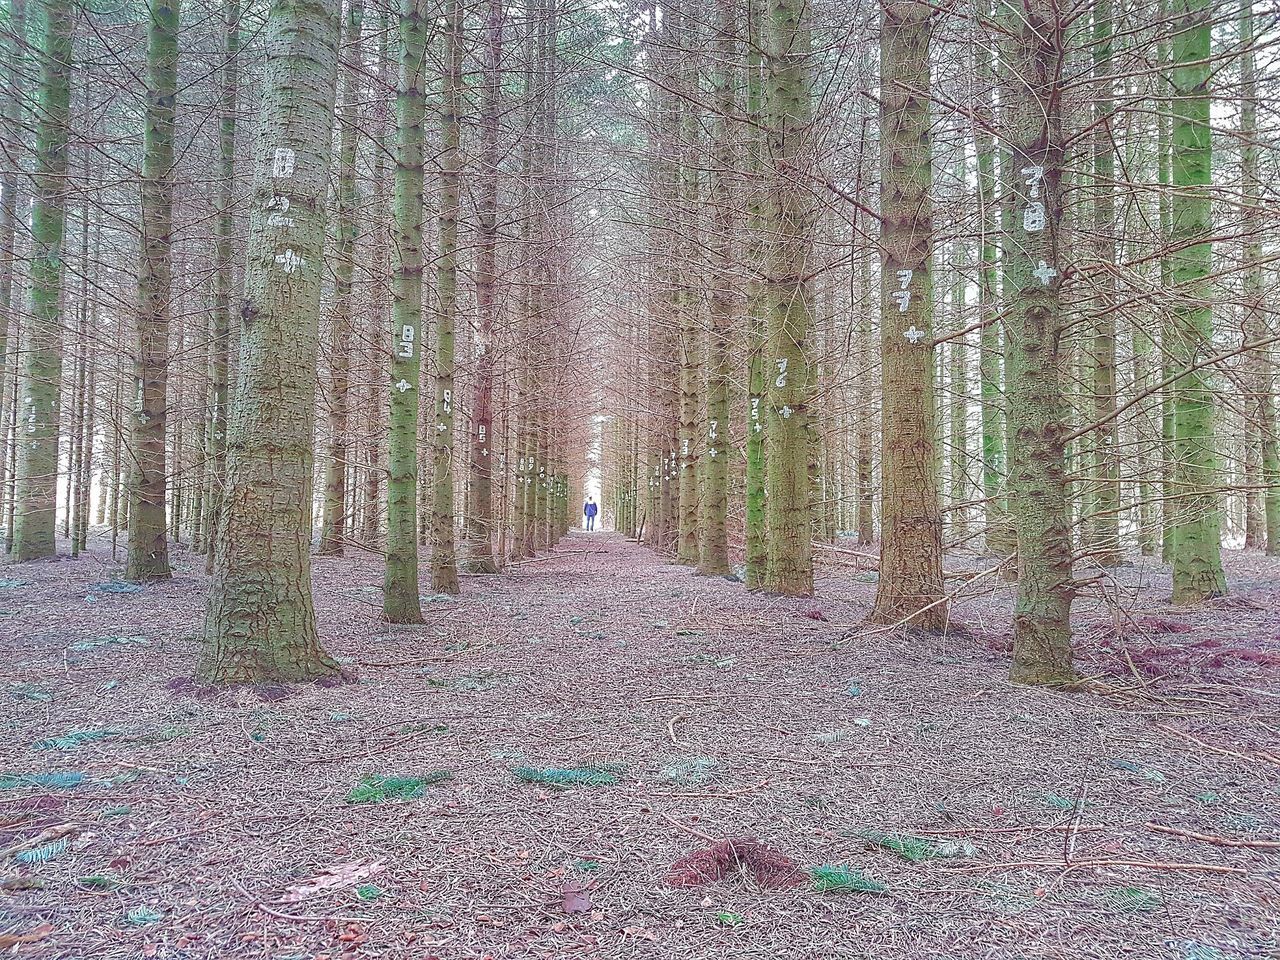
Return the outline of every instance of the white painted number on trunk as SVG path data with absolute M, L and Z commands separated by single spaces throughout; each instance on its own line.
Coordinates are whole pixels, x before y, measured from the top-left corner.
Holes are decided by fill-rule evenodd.
M 1041 193 L 1041 186 L 1045 173 L 1045 168 L 1039 164 L 1022 168 L 1022 173 L 1026 181 L 1028 189 L 1028 196 L 1032 199 L 1036 199 L 1040 197 Z
M 410 358 L 413 356 L 414 344 L 416 337 L 416 329 L 411 325 L 403 325 L 402 327 L 400 340 L 397 348 L 397 356 L 403 358 Z
M 781 358 L 777 361 L 778 371 L 778 375 L 775 380 L 775 388 L 782 388 L 786 386 L 787 378 L 788 358 Z
M 283 269 L 286 274 L 293 274 L 298 267 L 305 265 L 304 259 L 291 249 L 287 249 L 282 253 L 276 255 L 275 262 L 282 265 Z
M 1041 187 L 1045 172 L 1045 168 L 1039 164 L 1022 168 L 1022 173 L 1025 179 L 1028 190 L 1028 196 L 1031 201 L 1024 213 L 1024 230 L 1029 233 L 1035 233 L 1043 231 L 1046 225 L 1046 216 L 1044 203 L 1041 199 Z
M 899 290 L 891 292 L 891 298 L 898 304 L 899 313 L 905 313 L 911 301 L 911 292 L 908 288 L 915 272 L 911 269 L 898 270 L 896 275 L 899 285 Z
M 295 154 L 292 149 L 285 147 L 279 147 L 274 150 L 272 168 L 272 178 L 287 178 L 293 175 L 295 164 Z

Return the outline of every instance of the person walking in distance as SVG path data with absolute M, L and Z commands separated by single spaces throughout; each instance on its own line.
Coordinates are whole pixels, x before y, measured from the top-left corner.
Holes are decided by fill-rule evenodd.
M 598 506 L 590 496 L 584 506 L 584 514 L 587 531 L 593 531 L 596 517 L 598 512 Z

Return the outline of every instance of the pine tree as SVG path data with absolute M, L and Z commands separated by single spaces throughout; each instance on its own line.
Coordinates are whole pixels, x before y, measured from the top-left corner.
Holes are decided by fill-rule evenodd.
M 347 499 L 349 391 L 352 324 L 354 253 L 358 231 L 357 212 L 359 193 L 356 181 L 357 113 L 360 95 L 362 0 L 348 0 L 344 42 L 345 55 L 354 63 L 342 72 L 337 193 L 337 221 L 334 232 L 334 301 L 329 344 L 328 450 L 325 462 L 324 495 L 319 554 L 341 556 L 347 528 L 346 505 Z
M 1120 494 L 1116 416 L 1116 314 L 1118 309 L 1114 269 L 1117 257 L 1115 203 L 1114 83 L 1112 65 L 1114 23 L 1111 0 L 1096 0 L 1093 11 L 1093 50 L 1095 79 L 1094 112 L 1093 192 L 1095 245 L 1099 276 L 1093 281 L 1097 292 L 1093 306 L 1094 326 L 1091 346 L 1093 417 L 1100 426 L 1093 436 L 1094 495 L 1091 499 L 1090 546 L 1095 563 L 1111 567 L 1123 561 L 1119 532 Z
M 52 556 L 56 553 L 56 504 L 63 358 L 61 297 L 64 275 L 63 245 L 66 214 L 68 125 L 70 109 L 74 11 L 68 0 L 44 0 L 41 6 L 40 83 L 35 115 L 36 145 L 35 198 L 31 218 L 31 250 L 30 261 L 31 309 L 25 328 L 18 418 L 14 423 L 17 452 L 12 551 L 18 562 Z
M 714 48 L 717 70 L 714 81 L 716 114 L 713 138 L 713 171 L 709 201 L 713 220 L 711 243 L 714 248 L 706 391 L 706 458 L 700 520 L 701 533 L 699 571 L 710 576 L 730 573 L 726 524 L 729 492 L 731 349 L 734 304 L 733 219 L 731 214 L 734 196 L 732 175 L 735 159 L 729 118 L 736 112 L 734 88 L 735 25 L 733 0 L 717 0 Z
M 210 337 L 210 394 L 209 421 L 206 432 L 207 486 L 205 499 L 207 516 L 206 572 L 212 574 L 216 540 L 221 535 L 218 526 L 225 475 L 226 428 L 228 413 L 228 374 L 232 320 L 232 268 L 234 228 L 236 133 L 239 82 L 238 69 L 240 42 L 239 24 L 241 9 L 239 0 L 224 0 L 225 49 L 221 77 L 218 142 L 219 187 L 217 213 L 214 225 L 214 285 Z
M 141 244 L 134 366 L 136 405 L 131 423 L 129 451 L 129 536 L 125 578 L 136 581 L 164 580 L 170 577 L 166 528 L 166 501 L 167 479 L 166 452 L 168 360 L 172 286 L 171 251 L 175 113 L 176 103 L 179 13 L 178 0 L 149 0 L 147 67 L 147 97 L 142 174 Z
M 1002 30 L 1005 40 L 1002 132 L 1012 165 L 1011 184 L 1015 209 L 1007 224 L 1006 267 L 1007 367 L 1010 471 L 1009 492 L 1012 519 L 1017 533 L 1019 574 L 1014 616 L 1014 644 L 1011 677 L 1015 682 L 1054 684 L 1074 679 L 1069 619 L 1074 586 L 1066 488 L 1064 438 L 1069 412 L 1059 375 L 1067 321 L 1061 300 L 1064 242 L 1062 190 L 1064 141 L 1061 111 L 1064 28 L 1053 0 L 1024 0 L 1020 7 L 1002 4 Z
M 417 457 L 423 267 L 423 125 L 425 116 L 424 95 L 427 78 L 426 54 L 429 14 L 425 0 L 403 0 L 400 18 L 401 72 L 397 111 L 399 127 L 394 188 L 394 246 L 397 256 L 393 290 L 390 413 L 388 452 L 387 523 L 383 615 L 390 623 L 421 623 L 418 581 L 417 502 Z
M 882 4 L 881 51 L 881 239 L 882 501 L 881 564 L 873 621 L 888 624 L 903 622 L 924 629 L 942 629 L 947 618 L 942 571 L 941 515 L 936 443 L 935 349 L 933 344 L 932 211 L 929 195 L 932 178 L 929 53 L 933 7 L 919 0 L 898 0 Z
M 808 187 L 797 173 L 810 168 L 812 110 L 809 71 L 812 52 L 806 0 L 774 0 L 770 13 L 765 109 L 768 158 L 771 165 L 767 211 L 765 253 L 768 350 L 766 416 L 766 509 L 768 552 L 764 589 L 786 595 L 813 594 L 811 450 L 813 444 L 810 406 L 813 378 L 809 352 L 813 310 L 810 257 L 815 219 Z
M 990 43 L 984 34 L 974 41 L 974 72 L 979 88 L 979 117 L 974 126 L 974 144 L 977 157 L 977 197 L 980 222 L 978 297 L 982 326 L 979 345 L 979 364 L 982 442 L 982 484 L 984 500 L 984 540 L 988 552 L 1006 556 L 1014 550 L 1012 531 L 1006 513 L 1005 490 L 1006 453 L 1003 393 L 1003 356 L 999 318 L 999 222 L 997 197 L 996 150 L 991 131 L 995 121 L 994 108 L 995 81 Z M 990 4 L 984 2 L 979 8 L 989 10 Z
M 756 266 L 747 280 L 747 409 L 745 483 L 746 586 L 754 590 L 764 587 L 768 560 L 768 534 L 766 526 L 765 414 L 766 390 L 765 367 L 766 337 L 765 314 L 765 284 Z M 747 174 L 745 187 L 747 236 L 745 261 L 750 266 L 761 264 L 764 258 L 765 203 L 764 168 L 764 62 L 763 53 L 766 43 L 765 22 L 760 0 L 746 0 L 747 33 L 746 128 L 744 136 Z
M 1241 53 L 1240 106 L 1241 170 L 1243 212 L 1245 320 L 1243 324 L 1246 342 L 1258 342 L 1268 336 L 1271 326 L 1267 321 L 1263 298 L 1261 214 L 1263 210 L 1258 168 L 1259 154 L 1256 101 L 1258 85 L 1252 0 L 1241 0 L 1239 18 Z M 1249 413 L 1256 423 L 1261 445 L 1260 463 L 1262 530 L 1266 553 L 1280 556 L 1280 450 L 1278 446 L 1273 358 L 1274 346 L 1268 345 L 1254 350 L 1253 375 L 1253 402 Z
M 446 35 L 447 72 L 443 103 L 437 279 L 435 414 L 432 436 L 433 451 L 432 544 L 432 582 L 435 593 L 459 593 L 454 524 L 454 471 L 453 466 L 455 334 L 457 319 L 459 193 L 460 189 L 460 117 L 464 96 L 462 71 L 465 41 L 461 0 L 448 0 Z
M 1212 265 L 1211 139 L 1209 81 L 1212 71 L 1210 52 L 1212 4 L 1207 0 L 1174 0 L 1172 133 L 1170 217 L 1171 279 L 1175 299 L 1171 311 L 1171 358 L 1176 372 L 1181 373 L 1212 351 L 1213 315 L 1210 273 Z M 1173 399 L 1173 444 L 1175 485 L 1179 492 L 1172 558 L 1174 603 L 1195 603 L 1227 592 L 1221 558 L 1220 503 L 1214 488 L 1218 480 L 1218 458 L 1215 447 L 1213 388 L 1208 370 L 1201 368 L 1184 373 L 1175 383 Z
M 310 583 L 310 557 L 319 309 L 322 288 L 325 217 L 336 79 L 339 17 L 335 0 L 273 0 L 268 14 L 262 100 L 249 231 L 238 379 L 227 435 L 226 484 L 198 674 L 209 681 L 305 680 L 336 672 L 337 666 L 319 644 Z
M 14 305 L 14 273 L 20 185 L 22 172 L 20 156 L 26 140 L 23 124 L 24 64 L 24 44 L 26 36 L 26 0 L 10 0 L 8 11 L 9 28 L 14 40 L 0 65 L 3 70 L 3 88 L 0 92 L 0 409 L 0 439 L 8 436 L 7 410 L 9 354 L 10 336 L 17 333 L 17 320 Z M 7 488 L 7 457 L 0 453 L 0 491 Z
M 495 446 L 493 406 L 497 301 L 497 224 L 501 153 L 499 122 L 502 105 L 504 9 L 502 0 L 489 0 L 486 24 L 486 52 L 483 105 L 481 111 L 481 182 L 478 218 L 476 300 L 479 317 L 479 353 L 476 360 L 471 417 L 465 569 L 472 573 L 497 573 L 491 537 L 494 525 L 493 468 Z

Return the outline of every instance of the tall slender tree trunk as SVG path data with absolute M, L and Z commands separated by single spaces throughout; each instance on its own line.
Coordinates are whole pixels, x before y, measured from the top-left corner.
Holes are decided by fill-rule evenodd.
M 349 439 L 348 435 L 352 312 L 352 289 L 359 195 L 356 179 L 356 159 L 358 131 L 358 103 L 361 96 L 359 78 L 363 69 L 361 40 L 363 11 L 362 0 L 348 0 L 344 42 L 345 54 L 352 64 L 342 73 L 337 191 L 338 212 L 334 250 L 334 300 L 329 347 L 328 448 L 325 466 L 325 485 L 319 554 L 342 556 L 347 530 L 347 485 Z
M 129 527 L 125 579 L 137 581 L 156 581 L 170 578 L 166 525 L 166 493 L 168 484 L 166 454 L 168 357 L 171 302 L 174 130 L 177 77 L 179 12 L 177 0 L 149 0 L 147 96 L 142 177 L 141 239 L 134 365 L 135 390 L 139 401 L 131 420 L 129 452 Z
M 9 476 L 7 452 L 11 425 L 8 416 L 10 382 L 8 378 L 10 337 L 16 334 L 17 324 L 14 299 L 17 231 L 20 186 L 22 182 L 21 160 L 28 143 L 23 123 L 25 41 L 26 37 L 26 0 L 10 0 L 8 10 L 8 29 L 14 40 L 0 65 L 3 70 L 3 87 L 0 91 L 0 506 L 8 502 Z
M 699 572 L 710 575 L 727 575 L 729 570 L 727 522 L 730 443 L 731 342 L 736 294 L 733 252 L 734 151 L 730 120 L 737 110 L 734 88 L 735 28 L 735 0 L 717 0 L 714 49 L 718 69 L 714 79 L 716 108 L 710 202 L 713 220 L 711 243 L 714 248 L 710 310 L 706 396 L 706 458 L 700 522 L 701 532 Z
M 1023 0 L 1020 6 L 1003 5 L 1002 16 L 1006 50 L 1003 135 L 1010 152 L 1014 211 L 1008 222 L 1006 311 L 1011 475 L 1009 486 L 1011 512 L 1018 539 L 1019 580 L 1014 617 L 1014 644 L 1011 677 L 1015 682 L 1046 684 L 1064 683 L 1074 679 L 1069 619 L 1074 586 L 1066 488 L 1064 438 L 1070 412 L 1061 381 L 1062 350 L 1066 326 L 1060 295 L 1065 251 L 1062 192 L 1064 142 L 1061 113 L 1064 28 L 1053 0 Z
M 1174 300 L 1172 312 L 1172 358 L 1177 373 L 1211 354 L 1213 336 L 1211 218 L 1210 45 L 1212 4 L 1207 0 L 1174 0 L 1172 137 L 1170 217 L 1171 277 Z M 1227 588 L 1221 558 L 1221 499 L 1215 488 L 1218 481 L 1218 456 L 1215 448 L 1214 399 L 1210 370 L 1202 368 L 1183 374 L 1174 385 L 1174 477 L 1178 494 L 1176 528 L 1173 547 L 1173 601 L 1180 604 L 1195 603 L 1224 594 Z
M 383 440 L 387 432 L 384 396 L 389 388 L 383 348 L 388 327 L 389 254 L 393 238 L 388 210 L 385 172 L 388 152 L 383 146 L 388 137 L 394 110 L 388 108 L 389 91 L 398 87 L 398 79 L 389 79 L 392 69 L 389 51 L 388 15 L 381 14 L 378 26 L 378 100 L 375 107 L 376 116 L 373 173 L 373 216 L 375 224 L 372 283 L 373 291 L 367 311 L 365 380 L 363 441 L 364 445 L 360 527 L 362 543 L 372 547 L 380 542 Z
M 460 151 L 460 114 L 463 104 L 464 21 L 461 0 L 448 0 L 446 29 L 447 69 L 442 117 L 442 139 L 437 273 L 436 356 L 432 521 L 432 584 L 437 593 L 457 594 L 459 589 L 455 542 L 454 499 L 454 422 L 455 329 L 457 324 L 458 250 L 458 228 L 461 162 Z
M 766 507 L 768 555 L 764 586 L 767 591 L 788 595 L 813 594 L 811 448 L 813 444 L 810 407 L 813 385 L 810 351 L 813 303 L 810 260 L 815 220 L 805 175 L 812 169 L 810 65 L 812 55 L 808 5 L 802 0 L 777 0 L 771 5 L 765 104 L 769 159 L 771 164 L 765 263 L 767 274 L 768 387 L 766 421 Z
M 761 0 L 746 0 L 747 42 L 746 108 L 748 120 L 745 133 L 747 242 L 745 260 L 751 270 L 747 282 L 747 415 L 745 481 L 745 583 L 751 590 L 761 589 L 765 583 L 768 559 L 768 535 L 766 525 L 765 407 L 766 395 L 765 357 L 767 338 L 765 315 L 765 285 L 758 266 L 764 259 L 765 190 L 764 177 L 764 52 L 767 34 Z
M 262 101 L 249 231 L 237 387 L 227 435 L 226 484 L 198 674 L 211 681 L 306 680 L 338 671 L 319 643 L 311 589 L 310 558 L 319 311 L 323 279 L 326 198 L 331 150 L 339 25 L 336 0 L 273 0 L 267 19 Z
M 1091 352 L 1093 408 L 1090 415 L 1100 424 L 1093 441 L 1094 495 L 1088 500 L 1093 513 L 1088 526 L 1090 548 L 1094 561 L 1103 566 L 1113 566 L 1123 561 L 1119 529 L 1120 505 L 1120 482 L 1117 450 L 1116 393 L 1116 321 L 1117 301 L 1114 265 L 1117 257 L 1115 205 L 1114 82 L 1112 75 L 1113 13 L 1111 0 L 1099 0 L 1094 4 L 1093 51 L 1095 73 L 1093 183 L 1095 251 L 1098 274 L 1095 278 L 1094 323 Z
M 984 503 L 984 539 L 987 551 L 997 555 L 1009 555 L 1015 546 L 1005 502 L 1006 461 L 1003 384 L 1003 354 L 999 316 L 999 208 L 997 198 L 996 148 L 988 125 L 995 124 L 994 101 L 995 79 L 991 61 L 992 51 L 989 43 L 983 35 L 974 43 L 976 76 L 979 84 L 980 115 L 975 127 L 975 151 L 977 155 L 977 195 L 981 227 L 978 302 L 982 326 L 979 345 L 979 363 L 982 439 L 982 480 Z M 991 8 L 984 0 L 982 10 Z
M 881 223 L 882 517 L 880 574 L 872 619 L 885 624 L 904 622 L 923 629 L 942 629 L 947 619 L 942 568 L 941 518 L 936 441 L 935 350 L 933 342 L 933 230 L 930 191 L 932 178 L 929 53 L 933 7 L 919 0 L 886 0 L 882 4 L 881 53 Z
M 56 508 L 62 373 L 63 369 L 62 326 L 63 246 L 68 185 L 67 139 L 70 108 L 74 10 L 68 0 L 44 0 L 42 7 L 39 98 L 36 110 L 36 168 L 34 181 L 35 201 L 32 212 L 30 265 L 31 309 L 25 332 L 22 381 L 14 436 L 17 448 L 13 553 L 18 562 L 52 556 L 56 553 Z
M 399 134 L 395 176 L 394 245 L 398 255 L 393 292 L 392 355 L 390 367 L 390 427 L 388 433 L 389 478 L 387 496 L 387 527 L 383 614 L 390 623 L 421 623 L 418 579 L 417 506 L 417 455 L 419 389 L 421 365 L 421 312 L 423 272 L 422 225 L 424 91 L 427 79 L 426 44 L 429 14 L 424 0 L 403 0 L 400 20 L 401 78 L 398 101 Z
M 223 7 L 225 47 L 221 78 L 218 143 L 219 183 L 218 210 L 214 225 L 214 283 L 209 372 L 210 408 L 206 442 L 208 487 L 205 498 L 207 517 L 206 573 L 212 574 L 216 540 L 222 534 L 218 525 L 225 482 L 225 459 L 228 410 L 228 378 L 231 332 L 233 327 L 232 307 L 235 182 L 236 130 L 238 104 L 240 39 L 239 24 L 241 13 L 240 0 L 225 0 Z
M 1263 203 L 1259 178 L 1259 147 L 1257 125 L 1257 75 L 1253 5 L 1252 0 L 1240 0 L 1239 27 L 1241 54 L 1240 101 L 1241 173 L 1243 206 L 1245 329 L 1245 342 L 1256 342 L 1267 337 L 1271 330 L 1263 300 L 1262 253 L 1263 229 L 1261 219 Z M 1255 357 L 1252 364 L 1254 401 L 1248 413 L 1256 422 L 1261 448 L 1260 460 L 1262 540 L 1269 555 L 1280 555 L 1280 446 L 1277 441 L 1273 345 L 1255 348 Z
M 497 309 L 496 288 L 497 215 L 501 157 L 499 135 L 503 72 L 502 65 L 505 16 L 503 0 L 489 0 L 486 24 L 486 55 L 483 104 L 481 115 L 481 178 L 477 241 L 476 302 L 479 315 L 479 348 L 474 379 L 470 434 L 469 506 L 466 515 L 466 569 L 473 573 L 497 573 L 492 541 L 494 521 L 493 487 L 494 439 L 493 400 Z

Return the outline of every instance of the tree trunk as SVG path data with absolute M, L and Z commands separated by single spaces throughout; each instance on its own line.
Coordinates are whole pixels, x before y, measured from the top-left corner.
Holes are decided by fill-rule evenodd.
M 730 119 L 736 112 L 734 56 L 735 52 L 735 0 L 716 0 L 715 60 L 718 65 L 714 92 L 716 105 L 713 174 L 709 202 L 713 216 L 712 238 L 714 261 L 710 299 L 710 327 L 706 395 L 706 459 L 701 517 L 700 572 L 709 575 L 727 575 L 730 571 L 726 523 L 728 507 L 728 469 L 731 449 L 730 435 L 731 342 L 736 298 L 732 208 L 735 198 L 733 173 L 735 162 Z
M 10 423 L 7 414 L 10 383 L 8 379 L 10 337 L 16 333 L 17 323 L 14 301 L 16 244 L 20 186 L 22 182 L 21 157 L 27 146 L 26 132 L 23 125 L 25 43 L 26 39 L 26 0 L 10 0 L 8 12 L 8 33 L 14 38 L 3 60 L 4 80 L 0 95 L 0 505 L 7 505 L 9 484 L 7 452 Z
M 1213 336 L 1211 220 L 1210 47 L 1210 0 L 1174 0 L 1175 32 L 1173 39 L 1173 112 L 1169 246 L 1172 250 L 1172 359 L 1177 373 L 1211 353 Z M 1215 489 L 1218 479 L 1218 457 L 1215 447 L 1213 390 L 1209 370 L 1202 368 L 1183 374 L 1174 385 L 1174 480 L 1178 494 L 1173 551 L 1173 602 L 1180 604 L 1196 603 L 1227 593 L 1220 551 L 1220 496 Z
M 460 117 L 464 95 L 462 70 L 465 45 L 461 0 L 447 0 L 446 44 L 448 63 L 443 106 L 437 280 L 435 418 L 433 433 L 432 582 L 435 593 L 458 594 L 459 588 L 455 543 L 454 502 L 454 423 L 455 330 L 457 325 L 458 249 L 458 228 L 461 160 L 460 155 Z
M 469 505 L 466 514 L 466 568 L 470 573 L 489 574 L 498 572 L 493 550 L 493 452 L 496 442 L 493 433 L 493 397 L 497 309 L 496 286 L 497 213 L 501 155 L 499 137 L 499 122 L 502 103 L 504 9 L 502 0 L 489 0 L 486 28 L 487 52 L 484 83 L 484 100 L 481 116 L 481 188 L 478 217 L 476 300 L 479 317 L 479 349 L 474 380 L 470 435 Z
M 424 91 L 427 79 L 426 44 L 429 15 L 424 0 L 403 0 L 400 22 L 402 67 L 398 109 L 399 135 L 394 188 L 394 246 L 398 255 L 393 292 L 393 339 L 390 369 L 390 427 L 388 433 L 389 480 L 387 494 L 387 526 L 383 613 L 389 623 L 421 623 L 418 583 L 417 503 L 417 462 L 418 414 L 421 362 L 421 312 L 423 272 L 422 223 Z
M 1003 19 L 1007 50 L 1003 134 L 1010 152 L 1015 210 L 1008 223 L 1006 307 L 1010 442 L 1010 506 L 1018 541 L 1019 577 L 1015 606 L 1012 681 L 1052 685 L 1074 679 L 1069 619 L 1074 586 L 1065 478 L 1064 438 L 1070 413 L 1061 382 L 1061 352 L 1066 326 L 1060 296 L 1064 252 L 1062 186 L 1063 148 L 1061 74 L 1064 64 L 1063 29 L 1052 0 L 1023 0 L 1021 7 L 1005 6 Z
M 882 514 L 880 575 L 872 620 L 885 624 L 907 623 L 923 629 L 942 630 L 947 620 L 942 573 L 942 547 L 936 443 L 937 435 L 933 325 L 931 162 L 929 50 L 933 7 L 918 0 L 887 0 L 882 4 L 881 57 L 881 224 Z
M 212 574 L 216 542 L 221 533 L 218 525 L 225 482 L 226 431 L 228 414 L 228 375 L 232 318 L 232 272 L 234 232 L 236 130 L 238 95 L 238 63 L 240 47 L 239 21 L 241 13 L 240 0 L 224 0 L 225 58 L 221 78 L 219 130 L 219 191 L 217 216 L 214 223 L 214 295 L 210 355 L 210 406 L 207 442 L 207 465 L 208 487 L 205 498 L 207 518 L 206 572 Z
M 63 366 L 61 297 L 64 274 L 63 248 L 67 190 L 67 146 L 73 52 L 72 25 L 76 16 L 67 0 L 44 0 L 39 95 L 36 111 L 36 168 L 34 180 L 35 201 L 31 217 L 31 249 L 29 271 L 31 287 L 30 319 L 25 331 L 23 375 L 15 435 L 17 450 L 13 555 L 17 561 L 53 556 L 56 551 L 56 508 L 61 392 Z
M 352 282 L 358 222 L 359 193 L 356 181 L 356 158 L 358 130 L 358 105 L 361 94 L 359 79 L 363 69 L 361 40 L 362 26 L 362 0 L 348 0 L 344 48 L 345 54 L 352 62 L 343 73 L 342 87 L 337 188 L 338 220 L 335 230 L 334 269 L 334 302 L 329 345 L 328 449 L 325 466 L 325 483 L 319 555 L 342 556 L 347 532 L 347 510 L 348 436 L 352 309 Z
M 812 444 L 810 402 L 814 383 L 809 353 L 813 309 L 810 259 L 815 220 L 809 188 L 803 179 L 813 171 L 809 129 L 812 121 L 809 61 L 812 55 L 808 5 L 801 0 L 775 0 L 771 7 L 765 101 L 770 174 L 765 252 L 768 352 L 766 413 L 766 509 L 768 552 L 764 589 L 786 595 L 811 596 L 813 588 L 812 547 L 812 486 L 809 467 Z
M 171 311 L 171 252 L 175 105 L 177 81 L 179 0 L 149 0 L 147 67 L 147 98 L 142 175 L 141 242 L 134 363 L 135 390 L 140 400 L 131 420 L 129 451 L 129 527 L 125 579 L 144 582 L 170 578 L 166 528 L 166 454 L 168 355 Z
M 1007 515 L 1005 499 L 1006 463 L 1003 384 L 1003 357 L 999 316 L 999 208 L 997 199 L 996 148 L 988 125 L 994 125 L 993 95 L 995 86 L 991 60 L 992 51 L 984 33 L 975 43 L 975 72 L 980 84 L 980 119 L 975 125 L 975 151 L 977 155 L 977 195 L 981 228 L 979 282 L 979 312 L 982 325 L 979 346 L 979 365 L 982 437 L 982 480 L 984 503 L 984 542 L 988 552 L 1003 556 L 1012 553 L 1015 545 Z
M 216 683 L 311 679 L 338 671 L 319 643 L 311 591 L 310 557 L 319 309 L 323 280 L 325 216 L 336 78 L 339 18 L 336 0 L 273 0 L 267 20 L 262 102 L 249 233 L 237 387 L 227 434 L 226 484 L 198 674 Z

